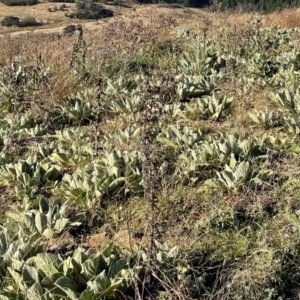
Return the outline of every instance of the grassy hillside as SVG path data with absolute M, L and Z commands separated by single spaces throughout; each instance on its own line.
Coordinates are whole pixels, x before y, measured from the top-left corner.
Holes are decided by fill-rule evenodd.
M 0 20 L 7 16 L 16 16 L 22 20 L 30 18 L 35 18 L 41 25 L 37 27 L 27 28 L 27 29 L 49 32 L 55 30 L 59 31 L 66 26 L 71 23 L 77 22 L 82 23 L 91 23 L 95 25 L 96 22 L 88 22 L 80 20 L 76 20 L 66 17 L 66 14 L 76 12 L 76 7 L 75 3 L 66 3 L 65 5 L 66 7 L 62 10 L 59 9 L 63 3 L 61 2 L 43 2 L 36 5 L 30 6 L 7 6 L 1 3 L 0 4 Z M 117 16 L 132 10 L 131 8 L 119 7 L 111 5 L 107 5 L 106 7 L 113 10 Z M 0 26 L 0 33 L 24 31 L 26 28 L 8 28 Z
M 0 44 L 0 299 L 283 299 L 298 299 L 300 292 L 299 285 L 300 207 L 299 194 L 300 73 L 299 30 L 295 11 L 287 10 L 282 13 L 264 16 L 211 14 L 204 11 L 156 9 L 149 7 L 100 23 L 99 29 L 77 27 L 77 35 L 63 36 L 57 33 L 45 34 L 1 35 Z M 281 26 L 269 26 L 276 19 Z M 187 23 L 184 16 L 188 13 L 190 17 Z
M 50 12 L 47 9 L 55 7 L 60 7 L 61 3 L 46 2 L 44 3 L 40 3 L 36 5 L 32 6 L 7 6 L 1 3 L 0 4 L 0 18 L 10 15 L 14 15 L 20 18 L 34 17 L 46 24 L 46 23 L 61 22 L 67 19 L 64 11 L 60 11 Z M 69 3 L 68 2 L 67 7 L 68 11 L 75 9 L 75 4 Z

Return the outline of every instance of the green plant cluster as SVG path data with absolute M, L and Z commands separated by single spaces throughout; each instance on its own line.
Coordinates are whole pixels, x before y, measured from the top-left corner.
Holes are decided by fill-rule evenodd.
M 261 28 L 260 19 L 253 19 L 240 29 L 226 27 L 212 31 L 172 29 L 169 41 L 161 41 L 155 35 L 139 49 L 131 40 L 118 47 L 117 40 L 105 55 L 95 55 L 100 42 L 86 41 L 82 31 L 71 60 L 66 62 L 58 84 L 65 82 L 73 88 L 54 101 L 52 91 L 58 88 L 57 79 L 59 66 L 49 65 L 41 58 L 32 61 L 16 56 L 0 68 L 0 205 L 4 205 L 0 215 L 0 299 L 66 299 L 190 299 L 297 299 L 299 292 L 300 227 L 299 174 L 300 93 L 299 52 L 298 45 L 299 29 Z M 146 198 L 155 193 L 157 214 L 149 221 L 150 205 Z M 109 241 L 90 246 L 89 239 L 100 233 L 106 233 Z M 159 181 L 159 190 L 151 191 L 151 181 Z M 150 227 L 158 232 L 156 240 L 151 240 Z M 152 122 L 149 128 L 143 122 L 146 118 Z M 144 162 L 153 159 L 152 169 Z M 85 52 L 86 43 L 91 48 Z M 152 159 L 148 153 L 157 155 Z M 146 171 L 154 177 L 145 176 Z M 148 138 L 149 144 L 142 143 Z
M 10 27 L 14 26 L 19 27 L 23 27 L 38 26 L 42 25 L 42 24 L 32 17 L 28 17 L 21 20 L 17 17 L 13 16 L 5 16 L 1 22 L 1 26 Z
M 113 15 L 113 11 L 103 7 L 102 5 L 97 3 L 96 4 L 94 0 L 80 1 L 82 0 L 77 0 L 75 1 L 76 5 L 76 12 L 68 13 L 66 15 L 67 17 L 79 19 L 98 19 L 112 17 Z

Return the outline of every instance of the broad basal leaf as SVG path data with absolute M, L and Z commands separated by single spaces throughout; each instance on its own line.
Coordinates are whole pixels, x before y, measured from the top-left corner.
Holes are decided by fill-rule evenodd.
M 27 298 L 31 300 L 41 300 L 44 293 L 44 291 L 40 284 L 41 283 L 35 282 L 27 291 Z

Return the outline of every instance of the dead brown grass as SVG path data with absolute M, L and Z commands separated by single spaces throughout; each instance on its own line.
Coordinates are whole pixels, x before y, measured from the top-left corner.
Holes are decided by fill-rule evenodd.
M 223 13 L 217 15 L 219 16 L 214 19 L 218 20 L 215 22 L 220 26 L 226 26 L 243 25 L 252 18 L 256 18 L 258 17 L 262 19 L 262 23 L 263 27 L 269 27 L 273 25 L 276 25 L 283 28 L 287 28 L 296 27 L 300 25 L 300 9 L 283 9 L 285 10 L 278 11 L 268 14 L 263 15 L 258 13 L 233 13 L 229 14 Z
M 224 26 L 234 26 L 243 25 L 247 22 L 253 18 L 261 18 L 263 27 L 269 27 L 273 25 L 276 25 L 283 28 L 288 28 L 300 26 L 300 8 L 296 9 L 285 9 L 268 14 L 253 13 L 233 12 L 217 12 L 213 13 L 205 12 L 202 16 L 202 21 L 207 23 L 216 28 Z M 192 20 L 188 22 L 193 25 L 198 25 L 197 22 L 193 22 Z
M 247 22 L 253 18 L 262 18 L 262 27 L 269 27 L 273 25 L 276 25 L 283 28 L 287 28 L 296 27 L 300 25 L 300 9 L 283 9 L 285 10 L 275 12 L 268 14 L 263 15 L 259 13 L 243 13 L 239 12 L 231 13 L 215 13 L 211 15 L 207 15 L 212 21 L 212 27 L 233 26 L 243 25 Z
M 212 16 L 213 24 L 214 27 L 233 26 L 245 24 L 248 21 L 254 16 L 253 14 L 245 13 L 240 13 L 236 12 L 236 13 L 219 12 L 215 12 Z
M 272 25 L 273 24 L 275 24 L 281 27 L 288 28 L 292 27 L 296 27 L 300 25 L 300 9 L 284 9 L 283 11 L 277 12 L 272 13 L 265 16 L 264 26 L 268 27 Z

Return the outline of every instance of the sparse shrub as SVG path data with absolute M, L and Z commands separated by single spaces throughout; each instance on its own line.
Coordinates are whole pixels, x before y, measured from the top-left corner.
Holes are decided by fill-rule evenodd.
M 67 26 L 63 29 L 63 34 L 66 35 L 73 35 L 76 30 L 76 26 L 72 24 L 71 24 Z
M 113 0 L 113 4 L 117 6 L 121 6 L 122 5 L 122 1 L 120 0 Z
M 156 1 L 148 0 L 139 0 L 138 3 L 143 4 L 151 4 L 155 2 Z
M 66 14 L 67 17 L 81 19 L 98 19 L 112 17 L 114 12 L 110 10 L 103 7 L 103 6 L 99 4 L 95 4 L 93 0 L 88 1 L 84 1 L 78 0 L 77 2 L 76 0 L 76 5 L 77 11 L 73 13 L 70 13 Z
M 102 2 L 108 5 L 120 6 L 121 7 L 131 8 L 131 6 L 125 3 L 121 0 L 113 0 L 112 2 L 110 1 Z
M 63 11 L 65 11 L 67 7 L 66 4 L 64 4 L 60 5 L 60 7 L 58 9 L 58 10 Z
M 67 17 L 79 19 L 95 19 L 108 18 L 113 16 L 113 12 L 111 10 L 103 8 L 101 8 L 97 10 L 89 10 L 81 9 L 76 12 L 68 14 L 66 14 Z
M 19 18 L 14 16 L 8 16 L 4 18 L 1 22 L 1 26 L 10 27 L 15 26 L 19 26 L 19 22 L 20 22 Z
M 55 6 L 51 8 L 48 8 L 48 11 L 51 12 L 56 12 L 58 10 L 57 6 Z
M 20 21 L 18 27 L 24 27 L 39 26 L 43 24 L 39 22 L 34 18 L 32 17 L 27 17 L 29 18 L 26 18 Z
M 21 27 L 38 26 L 43 24 L 39 22 L 35 19 L 36 18 L 30 17 L 26 18 L 20 21 L 21 20 L 17 17 L 11 16 L 6 16 L 1 22 L 1 26 L 12 27 L 12 26 Z

